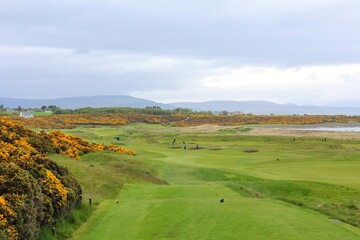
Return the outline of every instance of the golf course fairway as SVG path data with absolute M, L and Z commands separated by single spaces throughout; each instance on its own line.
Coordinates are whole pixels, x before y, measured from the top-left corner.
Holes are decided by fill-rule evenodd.
M 158 126 L 134 125 L 116 129 L 107 128 L 66 130 L 67 132 L 81 136 L 93 141 L 103 141 L 110 144 L 114 135 L 125 135 L 122 145 L 137 151 L 137 157 L 118 157 L 126 160 L 143 162 L 153 167 L 158 178 L 165 182 L 161 184 L 141 182 L 125 183 L 113 196 L 102 198 L 89 219 L 72 235 L 72 239 L 78 240 L 85 239 L 89 240 L 106 239 L 111 240 L 182 239 L 186 240 L 191 239 L 264 239 L 335 240 L 360 239 L 360 229 L 330 215 L 348 216 L 348 209 L 357 209 L 359 176 L 350 182 L 347 172 L 353 173 L 358 166 L 353 152 L 346 152 L 340 148 L 334 148 L 335 142 L 319 143 L 318 139 L 305 139 L 296 143 L 291 142 L 286 138 L 230 136 L 214 134 L 192 134 L 174 133 L 174 129 Z M 68 167 L 80 176 L 86 174 L 77 172 L 81 164 L 94 164 L 99 171 L 107 162 L 116 163 L 117 156 L 113 153 L 91 153 L 84 156 L 81 161 L 71 162 Z M 175 136 L 182 141 L 175 146 L 171 146 L 171 139 Z M 182 139 L 186 140 L 191 148 L 183 150 Z M 106 178 L 113 179 L 111 169 L 106 172 Z M 258 149 L 253 153 L 245 153 L 242 149 Z M 339 162 L 337 156 L 344 156 L 347 161 Z M 85 184 L 85 198 L 91 194 Z M 195 149 L 197 142 L 201 142 L 201 149 Z M 336 176 L 337 165 L 343 166 Z M 333 207 L 326 206 L 341 206 L 332 212 Z M 128 133 L 136 130 L 138 135 Z M 63 164 L 69 161 L 60 160 Z M 107 154 L 114 159 L 109 160 Z M 319 174 L 314 174 L 318 168 Z
M 279 201 L 265 199 L 245 198 L 227 188 L 220 185 L 176 185 L 172 186 L 140 185 L 126 185 L 122 193 L 118 198 L 119 204 L 112 200 L 108 200 L 102 203 L 88 222 L 74 235 L 73 239 L 126 239 L 130 240 L 135 239 L 275 239 L 345 239 L 356 239 L 360 236 L 345 228 L 343 224 L 329 221 L 329 219 L 313 211 L 301 209 Z M 224 198 L 224 202 L 220 203 L 220 198 Z

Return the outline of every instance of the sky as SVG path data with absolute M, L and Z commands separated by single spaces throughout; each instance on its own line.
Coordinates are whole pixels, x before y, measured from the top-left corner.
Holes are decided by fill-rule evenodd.
M 128 95 L 166 103 L 183 101 L 232 100 L 266 100 L 278 103 L 292 103 L 304 105 L 341 106 L 360 106 L 360 1 L 356 0 L 220 0 L 57 0 L 0 0 L 0 97 L 25 98 L 55 98 L 77 96 L 110 95 Z

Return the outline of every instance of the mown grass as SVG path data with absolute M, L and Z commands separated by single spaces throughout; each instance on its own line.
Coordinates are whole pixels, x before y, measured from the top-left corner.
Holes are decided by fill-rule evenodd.
M 95 201 L 97 212 L 90 217 L 90 222 L 85 224 L 76 235 L 78 239 L 98 239 L 104 234 L 109 234 L 109 239 L 150 239 L 236 239 L 241 236 L 245 239 L 359 239 L 360 231 L 344 225 L 334 226 L 328 218 L 338 219 L 356 226 L 360 226 L 359 203 L 360 189 L 358 140 L 327 139 L 324 143 L 320 138 L 296 137 L 295 142 L 292 137 L 243 135 L 243 131 L 206 131 L 206 127 L 198 128 L 177 128 L 151 124 L 131 124 L 120 128 L 102 127 L 97 128 L 83 127 L 64 131 L 99 143 L 123 145 L 136 151 L 137 157 L 130 157 L 108 152 L 85 154 L 80 161 L 54 156 L 57 162 L 68 167 L 78 178 L 84 190 L 84 200 L 91 196 Z M 223 213 L 215 209 L 206 216 L 206 210 L 212 208 L 212 201 L 218 201 L 219 196 L 213 195 L 202 204 L 191 207 L 183 204 L 183 199 L 187 192 L 197 191 L 206 195 L 213 192 L 206 191 L 216 184 L 216 189 L 227 192 L 226 196 L 241 206 L 232 205 L 233 209 L 242 213 L 249 221 L 238 220 L 235 215 L 221 216 L 218 223 L 208 223 L 202 221 L 204 216 L 213 217 Z M 162 225 L 165 216 L 178 207 L 179 216 L 168 219 L 169 224 Z M 324 235 L 313 235 L 311 224 L 321 224 L 320 231 L 330 231 Z M 216 232 L 211 232 L 210 228 L 220 227 L 229 231 L 236 231 L 230 236 Z M 151 191 L 165 192 L 169 201 L 158 200 L 158 195 L 152 195 Z M 234 217 L 234 225 L 228 228 L 220 222 Z M 269 221 L 254 216 L 256 206 Z M 144 187 L 143 183 L 170 184 L 165 186 Z M 345 227 L 358 235 L 351 236 L 341 233 Z M 126 183 L 137 183 L 128 188 L 124 191 L 122 187 Z M 126 201 L 114 206 L 114 200 L 120 198 Z M 313 210 L 320 214 L 301 215 L 305 212 Z M 294 229 L 288 229 L 287 222 L 292 221 Z M 277 220 L 278 225 L 272 225 L 273 218 L 282 218 Z M 137 220 L 132 218 L 133 214 L 144 217 Z M 101 230 L 95 226 L 104 220 Z M 149 198 L 144 202 L 138 201 L 150 194 Z M 257 224 L 266 230 L 253 229 Z M 114 136 L 121 136 L 121 141 L 115 141 Z M 121 225 L 126 231 L 118 230 L 116 226 Z M 275 210 L 268 214 L 266 212 L 272 206 Z M 183 149 L 183 141 L 187 143 L 188 149 Z M 248 202 L 245 208 L 241 208 L 243 201 Z M 115 224 L 110 217 L 116 218 L 119 222 Z M 282 216 L 278 211 L 284 211 L 288 213 Z M 239 228 L 248 234 L 238 232 Z M 171 144 L 176 137 L 176 145 Z M 298 215 L 304 217 L 296 221 Z M 234 191 L 230 195 L 229 188 Z M 200 199 L 194 198 L 195 203 Z M 249 153 L 245 150 L 254 150 Z M 199 149 L 195 147 L 198 143 Z
M 272 198 L 288 202 L 296 205 L 301 206 L 321 212 L 335 219 L 337 219 L 355 226 L 360 227 L 360 213 L 359 209 L 360 203 L 360 191 L 344 187 L 337 185 L 333 185 L 322 183 L 298 181 L 285 181 L 263 180 L 265 181 L 239 182 L 233 182 L 228 185 L 233 189 L 245 193 L 249 196 L 254 197 Z
M 104 152 L 93 152 L 82 156 L 80 160 L 75 160 L 66 156 L 58 155 L 50 155 L 50 158 L 63 166 L 66 166 L 78 180 L 83 189 L 83 201 L 81 205 L 76 208 L 73 212 L 57 219 L 52 225 L 44 226 L 41 232 L 39 240 L 52 239 L 66 239 L 70 238 L 73 232 L 82 224 L 86 221 L 99 204 L 108 199 L 112 199 L 116 198 L 124 184 L 129 183 L 143 183 L 166 184 L 166 182 L 157 178 L 157 173 L 155 169 L 148 164 L 138 161 L 131 156 L 123 155 L 106 151 Z M 53 237 L 52 228 L 55 227 L 55 236 Z M 92 206 L 89 206 L 89 198 L 91 198 Z
M 303 181 L 273 180 L 263 179 L 245 175 L 235 174 L 229 174 L 225 172 L 209 169 L 198 168 L 194 170 L 194 175 L 199 178 L 210 182 L 218 181 L 222 182 L 232 189 L 248 197 L 277 199 L 283 201 L 303 207 L 318 211 L 327 215 L 332 218 L 337 219 L 355 226 L 360 227 L 360 190 L 352 189 L 343 186 L 324 183 Z
M 162 239 L 212 240 L 223 239 L 255 239 L 278 240 L 296 239 L 300 240 L 307 239 L 335 239 L 359 239 L 357 234 L 344 228 L 343 224 L 331 222 L 323 216 L 312 211 L 306 211 L 298 207 L 279 201 L 263 198 L 246 198 L 220 184 L 197 184 L 149 185 L 126 185 L 119 198 L 121 199 L 119 205 L 112 201 L 106 201 L 100 206 L 87 223 L 82 226 L 73 236 L 73 240 L 122 239 L 132 240 L 139 239 L 143 240 Z M 220 198 L 224 198 L 226 202 L 220 203 Z

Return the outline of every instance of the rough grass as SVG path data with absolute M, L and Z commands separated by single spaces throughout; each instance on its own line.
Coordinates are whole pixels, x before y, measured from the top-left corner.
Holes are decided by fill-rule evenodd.
M 203 169 L 199 168 L 194 170 L 194 175 L 199 178 L 211 182 L 218 181 L 222 182 L 234 190 L 248 197 L 277 199 L 283 201 L 303 207 L 321 212 L 332 218 L 337 219 L 355 226 L 360 227 L 360 191 L 337 185 L 323 183 L 302 181 L 274 180 L 268 180 L 240 174 L 229 174 L 225 172 L 209 169 Z
M 38 240 L 61 239 L 68 239 L 72 237 L 73 232 L 79 228 L 82 224 L 86 222 L 93 212 L 94 208 L 86 204 L 83 203 L 73 211 L 65 216 L 58 218 L 52 225 L 42 226 L 41 233 Z M 55 237 L 53 234 L 53 227 L 55 227 Z
M 229 134 L 241 133 L 248 132 L 252 130 L 252 128 L 246 127 L 229 127 L 227 128 L 221 128 L 219 131 L 219 133 L 231 133 Z
M 263 181 L 233 182 L 228 185 L 233 189 L 242 192 L 247 193 L 248 196 L 255 197 L 271 198 L 284 201 L 321 212 L 333 218 L 337 219 L 355 226 L 360 227 L 360 191 L 340 186 L 314 182 L 282 181 L 265 180 Z

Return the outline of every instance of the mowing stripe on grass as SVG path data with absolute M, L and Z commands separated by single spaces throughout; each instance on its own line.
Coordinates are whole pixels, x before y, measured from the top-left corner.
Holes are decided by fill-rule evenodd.
M 242 239 L 272 239 L 276 240 L 287 239 L 314 239 L 318 240 L 341 239 L 359 239 L 360 236 L 343 227 L 342 223 L 333 222 L 318 213 L 275 200 L 265 199 L 244 198 L 233 191 L 221 185 L 216 184 L 192 185 L 169 185 L 165 186 L 153 185 L 139 185 L 126 185 L 119 197 L 118 205 L 114 200 L 108 200 L 101 204 L 98 209 L 92 216 L 74 235 L 73 239 L 85 239 L 89 240 L 96 239 L 124 239 L 128 240 L 137 239 L 141 240 L 154 239 Z M 225 198 L 224 203 L 220 203 L 220 198 Z

